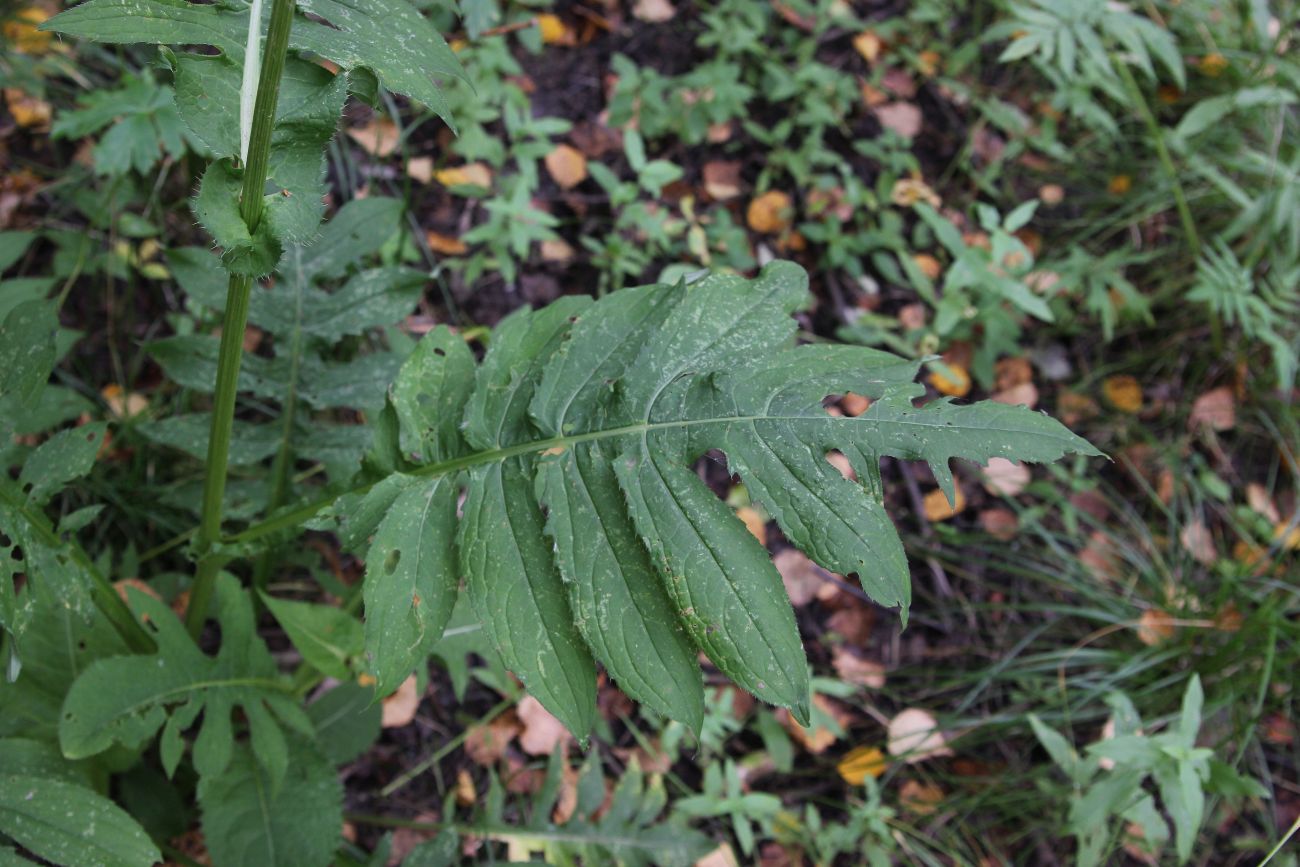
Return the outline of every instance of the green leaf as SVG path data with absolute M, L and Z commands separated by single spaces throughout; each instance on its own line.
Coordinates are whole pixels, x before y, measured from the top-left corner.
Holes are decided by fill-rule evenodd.
M 272 779 L 247 747 L 238 745 L 224 774 L 202 777 L 197 792 L 202 815 L 204 837 L 215 867 L 262 864 L 283 867 L 324 867 L 329 864 L 338 844 L 342 828 L 342 787 L 333 765 L 310 744 L 295 738 L 290 741 L 288 766 L 282 782 Z
M 137 867 L 161 861 L 161 853 L 133 818 L 110 801 L 87 788 L 68 782 L 23 775 L 0 774 L 0 831 L 40 858 L 61 865 L 93 864 L 108 867 Z
M 35 233 L 23 231 L 5 231 L 0 233 L 0 273 L 10 267 L 22 257 L 36 237 Z
M 453 867 L 462 860 L 459 836 L 454 829 L 445 829 L 432 839 L 424 841 L 414 848 L 401 862 L 402 867 Z
M 54 338 L 59 329 L 55 303 L 41 299 L 33 299 L 19 304 L 8 311 L 0 325 L 0 399 L 12 395 L 24 403 L 32 401 L 46 384 L 57 360 L 58 354 Z
M 426 355 L 406 366 L 392 392 L 402 412 L 403 451 L 428 461 L 406 475 L 467 488 L 455 543 L 469 598 L 507 666 L 564 723 L 581 735 L 591 719 L 593 670 L 588 648 L 630 694 L 690 725 L 698 725 L 702 706 L 694 652 L 701 649 L 733 680 L 806 721 L 809 701 L 807 671 L 792 610 L 767 553 L 693 469 L 699 458 L 716 449 L 791 541 L 828 570 L 857 574 L 873 599 L 905 609 L 910 596 L 902 547 L 882 505 L 878 463 L 883 456 L 926 461 L 945 490 L 952 490 L 951 458 L 1045 461 L 1097 451 L 1043 414 L 995 403 L 960 406 L 942 399 L 917 407 L 916 363 L 873 350 L 834 346 L 795 346 L 795 312 L 807 303 L 806 276 L 794 265 L 773 263 L 751 282 L 735 276 L 711 276 L 689 286 L 655 286 L 617 292 L 599 301 L 568 297 L 538 312 L 518 311 L 496 327 L 463 412 L 463 448 L 449 418 L 464 398 L 448 390 L 447 359 Z M 872 398 L 871 409 L 856 418 L 830 416 L 824 400 L 852 391 Z M 368 583 L 380 582 L 393 547 L 376 545 L 368 555 Z M 848 482 L 825 459 L 832 450 L 846 454 L 863 484 Z M 429 344 L 451 349 L 449 334 Z
M 403 454 L 412 460 L 430 462 L 450 459 L 468 450 L 459 431 L 460 420 L 473 385 L 475 362 L 463 339 L 444 326 L 439 326 L 424 336 L 404 363 L 391 389 L 392 401 L 400 423 L 399 439 Z
M 376 692 L 387 696 L 401 684 L 441 636 L 454 607 L 459 578 L 452 546 L 459 489 L 453 476 L 433 479 L 412 480 L 393 502 L 378 527 L 369 553 L 364 586 L 366 656 L 369 673 L 376 678 Z
M 194 211 L 199 220 L 222 249 L 222 261 L 231 273 L 258 278 L 273 271 L 282 253 L 281 242 L 272 231 L 270 220 L 263 220 L 254 235 L 245 223 L 239 208 L 242 186 L 242 170 L 235 168 L 229 157 L 210 163 L 201 181 L 199 191 L 194 203 Z
M 177 449 L 201 461 L 206 459 L 212 419 L 208 412 L 173 416 L 139 425 L 136 429 L 152 442 Z M 228 463 L 233 466 L 244 466 L 257 463 L 274 454 L 279 444 L 278 426 L 234 420 Z
M 253 751 L 275 781 L 283 776 L 288 758 L 281 723 L 308 735 L 312 726 L 292 697 L 292 686 L 281 676 L 267 648 L 255 635 L 252 603 L 235 578 L 223 572 L 217 583 L 218 620 L 222 628 L 222 645 L 216 657 L 209 657 L 198 649 L 175 614 L 161 601 L 142 593 L 130 592 L 130 604 L 151 630 L 159 652 L 149 656 L 123 656 L 98 660 L 86 669 L 67 692 L 59 727 L 60 744 L 68 758 L 81 758 L 99 754 L 117 742 L 131 749 L 142 745 L 161 729 L 163 765 L 170 773 L 179 761 L 184 747 L 182 735 L 202 713 L 203 719 L 194 744 L 194 764 L 202 778 L 220 776 L 229 764 L 235 747 L 232 713 L 239 706 L 248 722 Z
M 362 625 L 353 615 L 334 606 L 276 599 L 262 592 L 261 598 L 306 661 L 325 675 L 345 681 L 352 676 L 351 661 L 361 654 L 363 643 Z
M 305 710 L 316 731 L 315 743 L 325 756 L 337 766 L 351 761 L 364 753 L 379 736 L 381 729 L 382 703 L 375 701 L 376 693 L 372 687 L 364 687 L 351 680 L 338 685 L 306 706 Z
M 27 493 L 28 504 L 42 507 L 69 482 L 85 475 L 89 472 L 104 441 L 107 425 L 103 421 L 60 431 L 44 443 L 26 459 L 18 481 Z

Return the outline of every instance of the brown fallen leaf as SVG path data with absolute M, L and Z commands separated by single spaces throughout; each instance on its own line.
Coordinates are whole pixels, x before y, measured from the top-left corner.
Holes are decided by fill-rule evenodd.
M 945 493 L 940 489 L 935 489 L 925 494 L 922 502 L 924 514 L 929 521 L 934 522 L 945 521 L 964 511 L 966 504 L 966 499 L 959 482 L 954 480 L 955 503 L 951 503 Z
M 728 843 L 723 843 L 706 855 L 695 862 L 693 867 L 739 867 L 739 861 L 732 847 Z
M 929 815 L 935 812 L 944 799 L 946 794 L 942 788 L 932 783 L 925 783 L 915 780 L 905 780 L 899 790 L 899 803 L 902 808 L 917 815 Z
M 519 745 L 524 752 L 533 755 L 550 755 L 557 745 L 566 742 L 571 736 L 563 724 L 541 705 L 539 700 L 528 694 L 521 700 L 515 710 L 523 729 L 518 737 Z
M 832 666 L 843 681 L 871 689 L 880 689 L 884 687 L 886 678 L 885 667 L 880 663 L 865 659 L 843 645 L 837 645 L 833 651 Z
M 890 198 L 893 203 L 901 207 L 910 207 L 919 202 L 925 202 L 935 208 L 941 207 L 941 199 L 921 178 L 902 178 L 895 182 L 891 190 Z
M 1184 549 L 1196 560 L 1203 565 L 1210 566 L 1214 564 L 1218 558 L 1213 536 L 1204 522 L 1199 516 L 1187 522 L 1179 534 L 1180 541 Z
M 588 177 L 587 160 L 584 154 L 576 148 L 567 144 L 559 144 L 556 148 L 546 155 L 544 161 L 548 172 L 560 187 L 565 190 L 570 190 L 582 183 Z
M 556 238 L 541 241 L 539 247 L 542 261 L 553 262 L 563 262 L 572 259 L 576 254 L 574 248 L 564 240 Z
M 740 179 L 741 171 L 741 163 L 736 161 L 713 160 L 705 163 L 702 169 L 704 191 L 713 199 L 717 201 L 725 201 L 738 197 L 741 193 Z
M 844 395 L 840 402 L 840 405 L 845 415 L 851 417 L 856 417 L 860 416 L 870 408 L 872 401 L 868 398 L 851 392 Z
M 925 305 L 920 303 L 915 303 L 902 306 L 898 313 L 899 324 L 906 331 L 913 331 L 924 329 L 927 324 L 928 313 Z
M 992 457 L 983 471 L 983 485 L 991 494 L 1009 497 L 1015 496 L 1022 492 L 1031 479 L 1030 469 L 1025 464 L 998 457 Z
M 878 779 L 888 767 L 888 761 L 881 750 L 877 747 L 859 746 L 848 752 L 837 764 L 837 770 L 844 782 L 854 786 L 863 785 L 868 776 Z
M 120 385 L 112 383 L 101 389 L 101 394 L 110 413 L 117 418 L 130 418 L 141 414 L 149 409 L 149 400 L 145 395 L 135 392 L 124 392 Z
M 381 116 L 374 118 L 364 126 L 348 128 L 347 135 L 371 156 L 384 157 L 391 155 L 397 147 L 399 138 L 397 126 L 390 118 Z
M 825 459 L 839 472 L 842 477 L 850 481 L 856 481 L 857 477 L 855 472 L 848 457 L 841 452 L 837 451 L 828 452 Z
M 1037 387 L 1031 382 L 1026 382 L 996 393 L 991 397 L 992 401 L 1014 406 L 1018 405 L 1030 408 L 1036 407 L 1039 397 Z
M 432 157 L 424 156 L 410 158 L 407 162 L 406 169 L 407 175 L 418 182 L 426 184 L 432 182 L 434 175 L 434 162 Z
M 800 744 L 805 750 L 815 755 L 823 753 L 838 741 L 839 735 L 829 726 L 816 720 L 811 728 L 806 728 L 798 724 L 788 712 L 783 708 L 778 711 L 778 719 L 787 730 L 793 740 Z M 812 705 L 832 720 L 843 730 L 849 721 L 848 715 L 837 705 L 821 693 L 812 693 Z
M 464 744 L 466 753 L 470 759 L 480 766 L 492 766 L 505 755 L 510 743 L 523 730 L 515 710 L 508 710 L 487 723 L 471 726 L 467 733 Z
M 927 253 L 920 253 L 912 255 L 912 260 L 919 270 L 929 279 L 933 281 L 938 279 L 942 272 L 942 266 L 938 259 Z
M 673 19 L 678 12 L 669 0 L 635 0 L 632 11 L 633 16 L 639 20 L 650 23 L 661 23 Z
M 468 252 L 468 247 L 464 242 L 457 238 L 432 231 L 426 231 L 426 237 L 427 243 L 432 251 L 443 255 L 452 256 L 463 255 Z
M 932 714 L 920 708 L 909 708 L 901 712 L 890 720 L 887 727 L 888 735 L 887 750 L 890 755 L 902 758 L 908 764 L 919 762 L 934 757 L 952 755 L 952 751 L 947 747 L 945 738 Z
M 1061 185 L 1055 184 L 1048 184 L 1041 186 L 1038 192 L 1039 199 L 1046 205 L 1050 207 L 1060 204 L 1065 199 L 1065 190 Z
M 874 610 L 857 602 L 855 598 L 843 593 L 834 584 L 826 583 L 823 588 L 834 588 L 838 594 L 835 598 L 846 598 L 852 602 L 837 610 L 828 618 L 826 623 L 828 630 L 842 637 L 849 645 L 861 647 L 867 643 L 874 626 L 875 617 Z M 818 598 L 823 599 L 823 593 L 819 592 Z
M 398 728 L 406 726 L 414 719 L 420 700 L 420 696 L 417 691 L 417 679 L 415 674 L 411 674 L 393 693 L 382 700 L 381 719 L 381 728 Z
M 798 549 L 791 547 L 778 552 L 773 558 L 773 563 L 780 574 L 792 605 L 798 607 L 809 604 L 816 596 L 817 590 L 822 582 L 816 564 Z
M 922 128 L 923 117 L 920 109 L 912 103 L 899 101 L 878 106 L 874 110 L 878 119 L 883 127 L 893 131 L 904 138 L 910 139 L 919 134 Z
M 1256 482 L 1249 482 L 1246 487 L 1247 503 L 1252 510 L 1273 524 L 1277 524 L 1281 519 L 1278 509 L 1267 489 L 1262 485 Z
M 995 508 L 982 511 L 979 516 L 981 526 L 986 533 L 1001 541 L 1009 541 L 1015 537 L 1020 529 L 1017 516 L 1008 509 L 1000 508 Z
M 1200 395 L 1194 402 L 1188 421 L 1189 429 L 1203 428 L 1215 431 L 1230 431 L 1235 425 L 1235 396 L 1231 386 L 1222 386 Z
M 788 194 L 778 191 L 769 191 L 751 200 L 747 212 L 747 223 L 753 231 L 765 234 L 776 234 L 790 229 L 792 214 L 792 200 Z

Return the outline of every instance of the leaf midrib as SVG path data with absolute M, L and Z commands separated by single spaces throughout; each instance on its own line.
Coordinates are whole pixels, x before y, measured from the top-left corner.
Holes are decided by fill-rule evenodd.
M 639 435 L 644 436 L 654 431 L 679 429 L 711 425 L 764 422 L 806 422 L 812 420 L 823 420 L 821 416 L 803 414 L 781 415 L 764 415 L 723 416 L 655 422 L 643 422 L 577 434 L 556 436 L 475 452 L 448 460 L 422 466 L 408 472 L 412 477 L 436 477 L 486 464 L 503 461 L 516 456 L 559 449 L 564 450 L 581 443 Z M 306 521 L 346 495 L 367 493 L 377 482 L 373 482 L 336 493 L 254 525 L 221 541 L 226 544 L 237 544 L 255 540 Z M 941 421 L 929 422 L 904 419 L 875 420 L 860 417 L 853 420 L 869 424 L 873 421 L 885 421 L 893 425 L 940 429 L 952 426 Z M 1070 451 L 1072 434 L 1064 432 L 1034 432 L 1035 436 L 1061 440 L 1063 450 Z M 1026 431 L 981 425 L 980 432 L 1023 436 Z M 825 419 L 845 423 L 845 419 L 825 415 Z

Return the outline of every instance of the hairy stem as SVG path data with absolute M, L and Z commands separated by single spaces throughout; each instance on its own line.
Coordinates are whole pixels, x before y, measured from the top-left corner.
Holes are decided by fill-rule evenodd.
M 243 341 L 253 278 L 231 274 L 230 278 L 218 362 L 218 370 L 207 459 L 201 518 L 195 540 L 195 547 L 199 562 L 186 615 L 186 624 L 191 635 L 197 637 L 207 616 L 216 577 L 225 559 L 212 549 L 220 538 L 228 459 Z M 263 214 L 263 192 L 267 177 L 270 146 L 279 94 L 279 89 L 295 7 L 295 0 L 273 0 L 262 65 L 258 84 L 240 204 L 241 215 L 250 232 L 255 232 Z

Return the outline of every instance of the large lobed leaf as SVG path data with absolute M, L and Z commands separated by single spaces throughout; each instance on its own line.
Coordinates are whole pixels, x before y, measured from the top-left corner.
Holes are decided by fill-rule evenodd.
M 994 403 L 917 405 L 916 364 L 883 352 L 846 346 L 796 346 L 793 313 L 807 304 L 806 275 L 795 265 L 774 262 L 754 280 L 714 275 L 694 284 L 626 289 L 601 300 L 568 297 L 540 311 L 520 310 L 499 324 L 470 384 L 473 361 L 462 341 L 443 328 L 426 336 L 389 391 L 398 423 L 392 450 L 400 451 L 407 470 L 384 480 L 340 510 L 352 539 L 372 537 L 365 585 L 367 655 L 381 694 L 396 687 L 437 638 L 450 613 L 459 576 L 502 660 L 553 713 L 580 735 L 592 724 L 596 658 L 631 697 L 698 729 L 704 712 L 696 653 L 701 650 L 728 676 L 761 698 L 808 718 L 808 674 L 792 610 L 766 551 L 693 470 L 699 457 L 718 449 L 791 541 L 827 570 L 856 574 L 875 601 L 907 611 L 910 596 L 906 558 L 878 491 L 880 457 L 926 461 L 945 490 L 952 490 L 950 458 L 1045 461 L 1097 451 L 1044 414 Z M 855 418 L 830 416 L 822 406 L 827 397 L 852 391 L 872 398 L 870 410 Z M 833 450 L 846 454 L 863 485 L 843 478 L 826 459 Z

